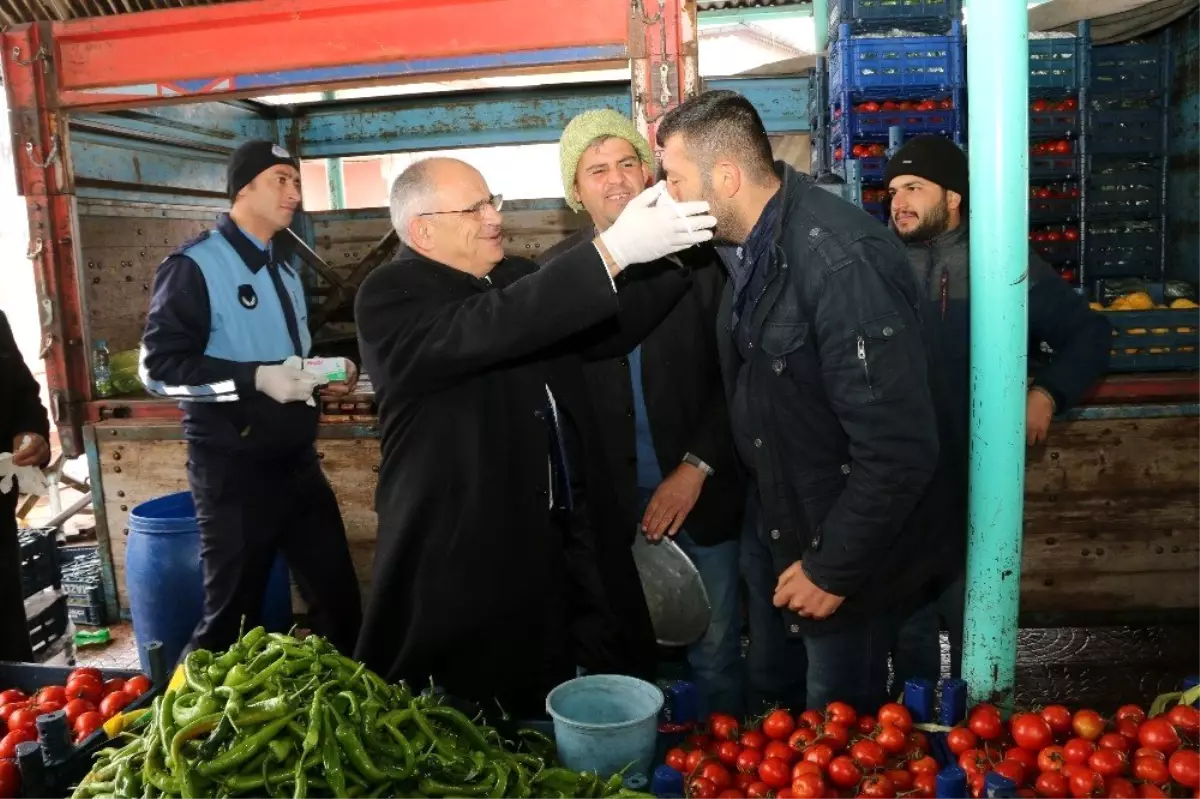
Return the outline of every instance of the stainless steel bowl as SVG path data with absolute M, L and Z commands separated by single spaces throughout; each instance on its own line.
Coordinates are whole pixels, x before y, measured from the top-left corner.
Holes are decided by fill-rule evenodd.
M 666 537 L 657 542 L 651 542 L 638 530 L 633 547 L 633 553 L 649 609 L 657 641 L 664 646 L 685 646 L 699 640 L 706 631 L 711 619 L 711 605 L 699 573 L 693 563 L 675 542 Z

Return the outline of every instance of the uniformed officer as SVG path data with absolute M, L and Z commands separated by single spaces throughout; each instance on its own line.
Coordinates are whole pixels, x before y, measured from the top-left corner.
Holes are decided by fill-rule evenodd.
M 320 467 L 315 447 L 319 411 L 313 399 L 318 380 L 287 359 L 308 357 L 311 344 L 303 285 L 289 264 L 291 236 L 285 231 L 301 203 L 299 163 L 281 146 L 265 141 L 251 141 L 237 148 L 226 171 L 232 211 L 221 215 L 216 227 L 173 252 L 157 269 L 142 347 L 140 376 L 151 393 L 180 400 L 188 449 L 188 477 L 201 533 L 205 596 L 203 616 L 188 647 L 218 650 L 233 644 L 244 616 L 247 629 L 257 624 L 268 577 L 280 549 L 310 609 L 311 627 L 347 653 L 355 644 L 361 620 L 360 595 L 336 498 Z M 324 389 L 338 395 L 352 391 L 358 375 L 348 361 L 348 379 Z

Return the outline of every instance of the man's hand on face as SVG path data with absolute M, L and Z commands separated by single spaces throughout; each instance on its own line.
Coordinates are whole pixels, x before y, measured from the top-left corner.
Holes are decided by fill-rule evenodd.
M 1044 391 L 1034 387 L 1027 393 L 1027 446 L 1034 446 L 1046 440 L 1055 409 L 1054 400 Z
M 781 608 L 785 607 L 800 615 L 816 619 L 824 619 L 833 614 L 843 602 L 845 598 L 830 594 L 814 584 L 808 577 L 803 570 L 801 561 L 796 561 L 782 573 L 778 579 L 773 601 L 774 606 Z
M 647 506 L 641 524 L 648 539 L 652 541 L 660 541 L 664 534 L 675 537 L 698 500 L 706 475 L 704 471 L 690 464 L 683 463 L 676 467 L 659 485 Z

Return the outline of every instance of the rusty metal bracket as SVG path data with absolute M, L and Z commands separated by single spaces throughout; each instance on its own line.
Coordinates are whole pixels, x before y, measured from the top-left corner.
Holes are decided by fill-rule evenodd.
M 392 228 L 372 248 L 340 286 L 336 285 L 320 306 L 310 314 L 310 331 L 314 333 L 322 327 L 337 312 L 353 301 L 359 287 L 363 280 L 373 271 L 389 259 L 399 244 L 398 234 Z
M 292 237 L 297 247 L 297 254 L 324 279 L 336 288 L 342 288 L 345 284 L 343 280 L 328 263 L 323 260 L 311 247 L 292 230 L 288 227 L 287 231 Z
M 44 243 L 42 237 L 35 237 L 26 253 L 27 260 L 35 260 L 40 257 L 43 251 Z
M 44 45 L 38 47 L 31 59 L 25 60 L 21 60 L 21 48 L 17 46 L 12 47 L 10 62 L 22 67 L 28 67 L 39 61 L 49 62 L 50 55 Z
M 34 156 L 35 144 L 31 141 L 27 141 L 25 145 L 25 151 L 31 163 L 38 169 L 46 169 L 57 160 L 59 153 L 59 146 L 60 142 L 57 134 L 51 135 L 51 149 L 45 161 L 39 162 Z

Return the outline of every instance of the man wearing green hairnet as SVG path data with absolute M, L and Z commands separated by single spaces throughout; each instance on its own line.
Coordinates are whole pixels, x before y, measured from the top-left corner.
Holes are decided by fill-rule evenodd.
M 581 522 L 613 528 L 617 535 L 645 534 L 653 542 L 670 535 L 698 567 L 713 610 L 707 633 L 688 648 L 688 659 L 701 696 L 701 711 L 744 714 L 740 651 L 738 538 L 743 523 L 745 490 L 737 465 L 715 345 L 715 319 L 726 276 L 710 247 L 695 247 L 673 256 L 691 268 L 692 287 L 653 332 L 624 357 L 586 364 L 585 372 L 594 410 L 595 438 L 599 441 L 618 500 L 614 508 L 589 504 Z M 653 151 L 631 121 L 613 110 L 595 110 L 578 115 L 565 129 L 559 145 L 564 195 L 570 208 L 588 213 L 591 223 L 545 254 L 547 259 L 612 226 L 629 202 L 649 185 L 653 168 Z

